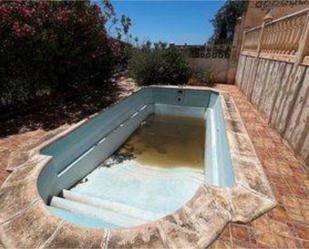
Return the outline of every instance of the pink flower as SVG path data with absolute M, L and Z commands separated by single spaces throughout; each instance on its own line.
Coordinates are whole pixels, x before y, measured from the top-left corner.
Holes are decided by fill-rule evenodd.
M 21 31 L 21 29 L 20 24 L 16 21 L 14 22 L 13 23 L 13 24 L 11 28 L 13 32 L 17 35 L 19 35 Z
M 27 24 L 25 24 L 22 26 L 16 21 L 15 21 L 12 26 L 11 28 L 13 32 L 14 32 L 16 36 L 20 37 L 24 36 L 28 34 L 32 34 L 36 32 L 35 31 L 34 28 Z
M 20 14 L 24 17 L 30 17 L 31 16 L 31 12 L 27 9 L 26 8 L 22 8 L 20 12 Z
M 22 29 L 26 34 L 30 33 L 34 33 L 34 30 L 30 25 L 26 24 L 22 27 Z
M 2 9 L 0 6 L 0 15 L 1 17 L 5 17 L 9 15 L 10 13 L 9 9 L 4 7 Z
M 44 26 L 43 25 L 43 23 L 41 19 L 39 18 L 37 18 L 37 25 L 40 27 Z

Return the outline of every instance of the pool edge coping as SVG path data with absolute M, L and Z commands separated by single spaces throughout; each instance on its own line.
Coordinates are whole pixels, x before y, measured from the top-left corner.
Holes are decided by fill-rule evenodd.
M 0 188 L 0 206 L 0 239 L 6 248 L 27 247 L 49 248 L 57 245 L 57 247 L 74 247 L 91 244 L 95 247 L 106 248 L 104 247 L 126 248 L 130 245 L 136 247 L 154 247 L 175 248 L 184 247 L 203 248 L 209 245 L 221 232 L 228 222 L 248 222 L 276 206 L 276 201 L 262 167 L 258 159 L 253 145 L 232 97 L 226 92 L 215 90 L 207 87 L 185 87 L 181 86 L 180 89 L 195 89 L 206 90 L 218 93 L 221 99 L 221 105 L 230 149 L 235 180 L 235 185 L 230 188 L 223 188 L 202 184 L 189 202 L 175 212 L 156 221 L 135 227 L 111 229 L 101 229 L 87 228 L 72 224 L 61 219 L 52 214 L 46 207 L 37 190 L 37 179 L 41 171 L 52 157 L 38 154 L 41 149 L 58 139 L 66 135 L 106 110 L 105 109 L 63 130 L 34 147 L 24 152 L 29 157 L 24 161 L 11 159 L 9 166 L 12 172 Z M 29 233 L 25 233 L 24 227 L 29 226 Z M 175 88 L 175 86 L 154 86 L 159 87 Z

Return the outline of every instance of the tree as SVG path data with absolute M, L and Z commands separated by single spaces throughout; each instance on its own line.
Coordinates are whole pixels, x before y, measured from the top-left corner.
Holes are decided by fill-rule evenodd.
M 234 30 L 237 20 L 237 18 L 241 16 L 246 9 L 248 1 L 244 0 L 228 0 L 217 12 L 214 17 L 211 21 L 213 25 L 214 29 L 214 33 L 208 41 L 209 44 L 231 44 L 233 40 Z

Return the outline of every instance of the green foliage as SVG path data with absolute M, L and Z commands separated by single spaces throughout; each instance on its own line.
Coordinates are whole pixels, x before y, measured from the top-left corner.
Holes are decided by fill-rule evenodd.
M 214 76 L 212 71 L 208 70 L 204 71 L 199 71 L 194 73 L 195 76 L 200 83 L 203 83 L 209 86 L 213 86 L 214 84 Z
M 244 0 L 228 0 L 217 12 L 215 15 L 214 20 L 213 18 L 212 23 L 214 27 L 214 33 L 210 39 L 209 39 L 208 43 L 215 44 L 228 44 L 232 43 L 233 40 L 234 30 L 237 20 L 237 18 L 241 16 L 246 9 L 248 1 Z
M 128 68 L 128 64 L 129 60 L 132 56 L 134 49 L 133 45 L 129 43 L 122 43 L 120 47 L 121 47 L 119 59 L 117 65 L 117 70 L 118 72 L 122 72 L 126 70 Z
M 113 72 L 120 53 L 119 42 L 108 35 L 105 26 L 108 21 L 116 15 L 109 1 L 104 1 L 105 5 L 101 7 L 88 1 L 15 1 L 0 1 L 0 107 L 11 106 L 22 106 L 41 96 L 60 92 L 65 94 L 73 90 L 86 85 L 98 85 L 108 90 L 108 81 Z M 131 24 L 128 18 L 122 17 L 121 24 L 124 28 L 123 32 L 127 33 Z M 117 18 L 112 22 L 117 23 Z
M 190 75 L 189 67 L 182 53 L 177 50 L 174 46 L 167 47 L 167 44 L 161 42 L 153 44 L 153 47 L 151 42 L 148 42 L 140 48 L 133 51 L 132 57 L 129 61 L 129 72 L 130 76 L 134 78 L 138 84 L 142 85 L 159 84 L 182 84 L 187 83 Z

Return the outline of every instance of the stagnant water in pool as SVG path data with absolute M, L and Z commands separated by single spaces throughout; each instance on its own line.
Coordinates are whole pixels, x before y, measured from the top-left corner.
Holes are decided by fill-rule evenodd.
M 152 115 L 144 121 L 140 127 L 115 154 L 115 157 L 119 157 L 121 159 L 128 159 L 133 160 L 142 165 L 147 166 L 167 168 L 182 167 L 188 167 L 203 170 L 204 162 L 205 120 L 198 118 L 185 117 L 166 115 Z
M 127 227 L 141 224 L 158 219 L 175 211 L 192 198 L 198 188 L 204 181 L 204 162 L 205 120 L 193 118 L 164 115 L 150 115 L 118 151 L 82 180 L 69 191 L 73 194 L 77 194 L 89 198 L 94 198 L 94 202 L 100 202 L 100 211 L 91 211 L 88 207 L 82 211 L 103 222 L 103 227 Z M 83 223 L 80 218 L 79 223 Z

